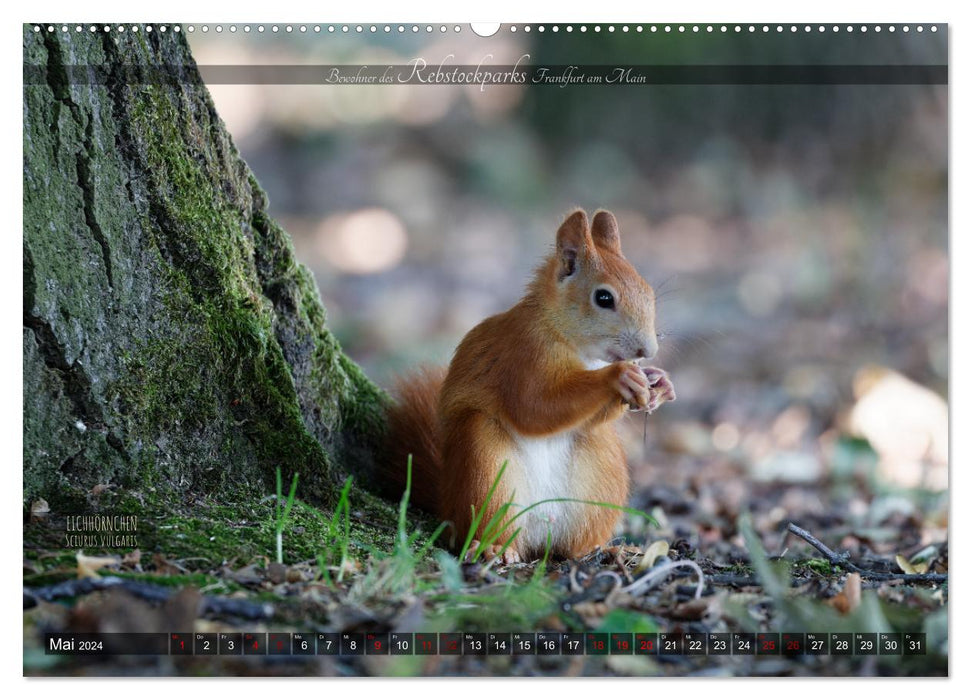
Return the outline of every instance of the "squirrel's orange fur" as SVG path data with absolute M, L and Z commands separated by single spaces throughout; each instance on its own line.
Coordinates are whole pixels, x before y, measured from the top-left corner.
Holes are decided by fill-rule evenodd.
M 467 334 L 458 347 L 447 372 L 427 370 L 400 382 L 390 414 L 388 479 L 401 485 L 408 453 L 413 455 L 412 502 L 453 523 L 460 544 L 472 523 L 472 506 L 481 509 L 503 463 L 508 465 L 482 520 L 483 526 L 503 503 L 514 502 L 520 509 L 545 499 L 566 498 L 625 505 L 628 495 L 628 476 L 625 455 L 612 423 L 632 405 L 652 409 L 675 395 L 671 384 L 663 370 L 638 367 L 636 359 L 653 357 L 657 350 L 653 291 L 622 255 L 616 219 L 608 212 L 598 211 L 590 226 L 584 212 L 575 210 L 557 231 L 556 250 L 539 268 L 524 298 L 508 311 L 486 319 Z M 608 541 L 620 514 L 616 509 L 573 503 L 547 503 L 519 517 L 507 532 L 522 528 L 505 553 L 506 562 L 542 555 L 549 534 L 554 553 L 575 558 Z

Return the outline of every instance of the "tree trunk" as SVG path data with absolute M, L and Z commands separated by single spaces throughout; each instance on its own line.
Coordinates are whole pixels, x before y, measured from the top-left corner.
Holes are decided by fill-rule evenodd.
M 80 32 L 24 26 L 24 321 L 23 326 L 24 500 L 43 497 L 52 504 L 79 506 L 94 486 L 107 483 L 147 496 L 170 498 L 190 493 L 209 493 L 224 501 L 265 493 L 277 465 L 288 475 L 300 471 L 300 494 L 329 502 L 339 473 L 366 471 L 384 427 L 384 396 L 343 353 L 325 325 L 325 313 L 310 272 L 296 262 L 289 236 L 267 216 L 267 198 L 235 148 L 199 76 L 183 35 L 172 31 Z M 177 79 L 161 80 L 151 71 L 161 65 L 177 72 Z

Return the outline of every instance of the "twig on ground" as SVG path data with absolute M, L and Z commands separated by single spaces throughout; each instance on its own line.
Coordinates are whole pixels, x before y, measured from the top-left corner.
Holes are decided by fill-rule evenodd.
M 790 522 L 787 529 L 790 533 L 794 534 L 807 542 L 824 555 L 831 564 L 842 567 L 852 572 L 858 573 L 863 577 L 873 580 L 887 581 L 894 580 L 900 580 L 908 582 L 947 582 L 948 574 L 929 573 L 919 574 L 891 573 L 877 572 L 861 568 L 851 562 L 847 553 L 840 554 L 833 551 L 810 533 Z
M 709 574 L 707 578 L 708 582 L 713 585 L 738 587 L 759 586 L 761 585 L 758 579 L 752 575 L 732 574 Z
M 712 586 L 719 586 L 740 588 L 743 587 L 761 587 L 761 582 L 754 576 L 747 574 L 708 574 L 705 580 Z M 796 587 L 804 585 L 815 579 L 804 577 L 796 577 L 791 580 L 791 586 Z
M 650 569 L 647 573 L 621 589 L 626 593 L 635 596 L 643 595 L 648 591 L 665 580 L 673 570 L 687 568 L 692 569 L 697 575 L 697 582 L 694 597 L 700 598 L 705 587 L 705 576 L 701 568 L 693 561 L 685 559 L 665 563 Z
M 98 591 L 119 588 L 137 597 L 150 602 L 165 602 L 177 592 L 162 586 L 124 579 L 112 576 L 98 579 L 90 578 L 71 580 L 49 586 L 23 589 L 23 600 L 25 610 L 37 604 L 38 599 L 50 602 L 59 599 L 72 598 Z M 273 606 L 266 603 L 256 603 L 245 600 L 224 598 L 212 596 L 203 596 L 199 614 L 225 615 L 236 616 L 252 620 L 271 618 L 275 612 Z

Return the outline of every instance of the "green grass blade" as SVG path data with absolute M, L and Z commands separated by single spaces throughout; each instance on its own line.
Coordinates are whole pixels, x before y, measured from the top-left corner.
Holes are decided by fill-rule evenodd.
M 505 525 L 496 535 L 496 538 L 501 537 L 504 532 L 511 526 L 513 522 L 531 510 L 548 503 L 574 503 L 598 507 L 603 507 L 617 510 L 632 515 L 637 515 L 645 518 L 652 524 L 657 525 L 657 521 L 650 515 L 640 510 L 611 503 L 570 498 L 553 498 L 540 500 L 518 511 Z M 513 506 L 517 504 L 510 503 L 505 505 Z
M 430 537 L 426 541 L 424 545 L 416 552 L 416 558 L 419 559 L 423 558 L 434 545 L 448 524 L 443 522 L 439 524 Z
M 287 522 L 295 499 L 295 495 L 299 476 L 299 473 L 296 473 L 293 479 L 287 500 L 284 511 L 281 518 L 281 527 Z M 279 496 L 278 498 L 278 505 L 279 503 Z
M 545 574 L 547 564 L 552 547 L 552 532 L 550 527 L 548 525 L 547 530 L 546 544 L 543 557 L 537 566 L 534 570 L 532 580 L 535 581 L 541 579 Z
M 408 539 L 407 532 L 407 520 L 406 518 L 407 508 L 410 498 L 412 478 L 412 469 L 413 457 L 410 453 L 408 456 L 406 470 L 406 486 L 400 502 L 399 508 L 398 527 L 396 547 L 405 546 Z
M 514 540 L 515 540 L 522 528 L 521 527 L 516 529 L 513 533 L 508 539 L 499 552 L 499 556 L 503 555 Z
M 349 493 L 352 485 L 352 477 L 348 476 L 342 488 L 332 521 L 333 531 L 337 536 L 341 556 L 339 565 L 338 582 L 342 582 L 348 556 L 350 521 Z M 339 528 L 343 524 L 343 533 Z
M 464 544 L 461 550 L 461 556 L 460 560 L 464 560 L 464 557 L 467 552 L 486 510 L 494 495 L 500 481 L 508 465 L 508 460 L 503 462 L 486 496 L 485 500 L 479 513 L 476 514 L 474 504 L 472 507 L 473 519 Z M 481 551 L 482 547 L 480 542 L 480 546 L 477 552 Z
M 485 548 L 494 543 L 508 528 L 513 519 L 506 521 L 506 525 L 501 525 L 506 515 L 514 504 L 510 501 L 497 508 L 496 512 L 483 529 L 479 547 L 475 556 L 481 555 Z M 507 547 L 513 538 L 507 540 Z

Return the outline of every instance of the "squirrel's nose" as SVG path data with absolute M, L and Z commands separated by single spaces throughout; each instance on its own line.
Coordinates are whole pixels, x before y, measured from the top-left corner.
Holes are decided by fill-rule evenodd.
M 657 355 L 658 349 L 658 344 L 656 340 L 649 340 L 637 348 L 636 353 L 637 358 L 652 359 Z

